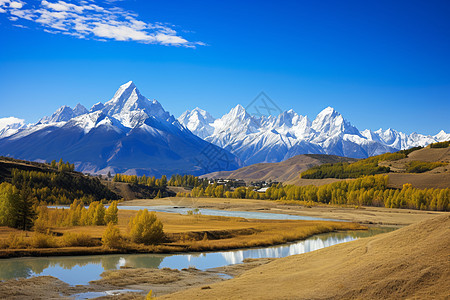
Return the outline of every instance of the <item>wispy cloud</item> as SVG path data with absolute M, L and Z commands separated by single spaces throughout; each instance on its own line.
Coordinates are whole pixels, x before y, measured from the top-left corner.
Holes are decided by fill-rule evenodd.
M 198 45 L 206 45 L 201 42 L 192 42 L 181 36 L 174 30 L 172 25 L 158 22 L 152 23 L 146 22 L 139 20 L 137 14 L 123 9 L 113 4 L 106 6 L 102 6 L 91 0 L 72 2 L 74 1 L 47 1 L 45 0 L 40 2 L 19 0 L 0 0 L 0 13 L 4 13 L 8 15 L 8 19 L 14 22 L 23 21 L 36 24 L 40 28 L 49 33 L 70 35 L 78 38 L 104 40 L 131 41 L 150 44 L 159 44 L 173 46 L 194 47 Z M 24 23 L 19 25 L 23 26 L 28 24 Z

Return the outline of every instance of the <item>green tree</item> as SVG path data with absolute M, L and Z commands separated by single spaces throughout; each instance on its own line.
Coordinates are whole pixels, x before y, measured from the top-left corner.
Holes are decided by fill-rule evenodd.
M 16 200 L 13 204 L 13 226 L 18 229 L 27 230 L 31 229 L 36 216 L 35 208 L 33 207 L 34 203 L 34 199 L 30 188 L 22 188 L 19 193 L 19 195 Z

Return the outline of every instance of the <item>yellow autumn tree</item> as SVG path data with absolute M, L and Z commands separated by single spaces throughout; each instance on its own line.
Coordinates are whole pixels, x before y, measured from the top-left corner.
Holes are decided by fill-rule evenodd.
M 129 227 L 129 231 L 130 239 L 134 242 L 138 243 L 151 244 L 155 244 L 163 240 L 164 234 L 163 229 L 163 225 L 154 212 L 149 213 L 147 209 L 144 210 L 140 210 L 136 216 L 130 220 Z

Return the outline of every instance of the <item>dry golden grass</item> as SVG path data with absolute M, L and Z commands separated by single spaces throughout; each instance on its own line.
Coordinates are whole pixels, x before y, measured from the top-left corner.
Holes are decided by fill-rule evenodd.
M 337 230 L 358 230 L 366 228 L 356 223 L 285 220 L 261 220 L 199 215 L 191 216 L 167 213 L 157 213 L 158 218 L 164 223 L 165 242 L 159 245 L 152 245 L 148 246 L 132 243 L 128 240 L 123 249 L 115 250 L 100 247 L 100 241 L 107 226 L 79 226 L 50 228 L 50 235 L 29 232 L 25 233 L 10 228 L 0 227 L 0 248 L 5 249 L 0 251 L 0 256 L 12 256 L 23 255 L 27 253 L 34 255 L 43 255 L 69 253 L 72 247 L 76 253 L 83 252 L 83 248 L 88 253 L 147 252 L 164 252 L 197 251 L 240 248 L 278 244 L 306 238 L 312 235 Z M 119 210 L 119 219 L 118 228 L 126 238 L 129 219 L 136 215 L 137 211 Z M 42 248 L 52 248 L 44 251 Z

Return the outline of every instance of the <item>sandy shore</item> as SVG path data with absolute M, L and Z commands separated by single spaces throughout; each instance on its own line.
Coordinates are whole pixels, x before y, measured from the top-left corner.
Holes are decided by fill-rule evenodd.
M 363 207 L 357 208 L 326 206 L 316 206 L 308 207 L 296 205 L 287 205 L 275 201 L 240 199 L 214 198 L 186 198 L 170 197 L 172 198 L 152 199 L 141 199 L 122 202 L 120 205 L 138 206 L 158 206 L 163 205 L 187 207 L 193 207 L 237 211 L 247 211 L 271 213 L 277 213 L 334 219 L 338 219 L 365 224 L 390 225 L 397 225 L 402 226 L 415 223 L 447 213 L 443 212 L 425 211 L 403 209 L 393 209 L 381 207 Z

